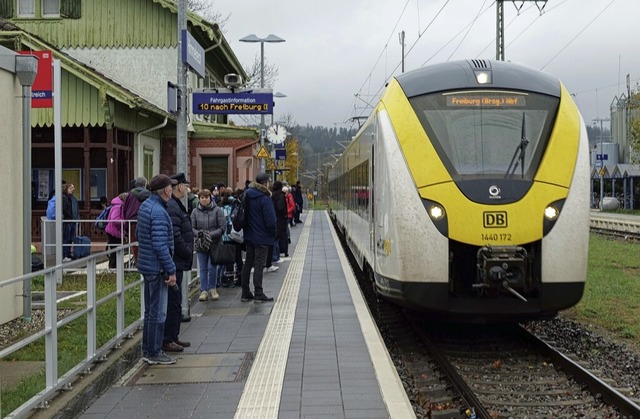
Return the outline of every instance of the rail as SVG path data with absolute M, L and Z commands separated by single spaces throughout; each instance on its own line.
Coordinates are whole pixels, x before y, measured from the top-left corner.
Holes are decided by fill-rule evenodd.
M 36 277 L 44 276 L 44 312 L 45 324 L 43 329 L 5 348 L 0 351 L 0 360 L 3 360 L 37 340 L 44 338 L 45 378 L 45 387 L 18 408 L 8 414 L 0 412 L 1 417 L 15 418 L 26 417 L 34 408 L 46 407 L 48 401 L 55 396 L 57 392 L 70 386 L 73 381 L 90 369 L 92 364 L 103 359 L 124 339 L 132 337 L 134 331 L 141 327 L 144 310 L 144 303 L 141 297 L 140 315 L 128 325 L 125 324 L 125 293 L 137 287 L 139 293 L 143 296 L 142 277 L 129 284 L 125 284 L 125 253 L 130 252 L 130 248 L 138 243 L 133 243 L 102 252 L 96 253 L 84 258 L 61 264 L 36 272 L 5 280 L 0 281 L 0 289 L 10 285 L 32 280 Z M 87 324 L 86 357 L 79 363 L 60 376 L 58 367 L 59 353 L 58 330 L 85 315 Z M 86 307 L 75 311 L 68 316 L 58 320 L 57 284 L 62 278 L 63 271 L 86 271 L 87 290 L 86 297 Z M 98 261 L 112 253 L 116 253 L 116 276 L 115 291 L 99 300 L 97 298 L 96 274 Z M 116 299 L 116 334 L 99 348 L 98 346 L 96 328 L 98 320 L 98 307 Z
M 41 217 L 41 236 L 43 261 L 45 268 L 49 267 L 49 257 L 56 254 L 56 220 L 51 220 L 45 217 Z M 62 229 L 64 232 L 64 225 L 77 224 L 77 229 L 75 236 L 84 236 L 91 237 L 90 231 L 95 228 L 96 219 L 81 219 L 79 220 L 62 220 Z M 121 220 L 112 222 L 120 223 L 120 241 L 112 245 L 122 246 L 127 244 L 128 238 L 132 238 L 132 230 L 137 220 Z M 104 246 L 106 242 L 84 244 L 80 243 L 63 243 L 64 233 L 60 241 L 63 249 L 66 247 L 90 247 L 90 252 L 95 247 Z M 128 253 L 128 260 L 132 260 L 130 249 Z

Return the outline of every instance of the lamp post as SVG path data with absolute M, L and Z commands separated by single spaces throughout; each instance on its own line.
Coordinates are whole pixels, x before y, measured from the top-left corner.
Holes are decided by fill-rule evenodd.
M 22 114 L 23 118 L 23 197 L 22 201 L 23 211 L 23 274 L 31 273 L 31 207 L 32 203 L 31 166 L 31 89 L 36 77 L 38 66 L 38 58 L 33 55 L 17 55 L 15 58 L 15 66 L 16 74 L 22 87 L 23 98 L 22 102 L 23 106 Z M 31 278 L 23 281 L 23 315 L 26 320 L 31 321 Z
M 600 157 L 598 160 L 598 155 L 596 152 L 596 167 L 598 166 L 597 161 L 600 160 L 599 179 L 600 177 L 600 198 L 599 202 L 600 206 L 600 211 L 604 210 L 603 209 L 604 199 L 604 183 L 603 185 L 604 177 L 604 163 L 605 157 L 604 159 L 603 141 L 604 137 L 603 132 L 603 122 L 611 120 L 608 118 L 597 118 L 592 121 L 596 122 L 600 121 Z
M 243 42 L 254 43 L 259 42 L 261 46 L 260 75 L 260 87 L 264 88 L 264 42 L 272 43 L 276 43 L 285 42 L 285 40 L 275 35 L 270 34 L 265 38 L 261 38 L 253 34 L 243 37 L 238 41 Z M 265 121 L 264 114 L 261 114 L 260 133 L 260 142 L 261 148 L 264 147 L 265 137 L 266 134 L 265 129 Z M 261 172 L 265 173 L 265 161 L 263 158 L 261 161 Z

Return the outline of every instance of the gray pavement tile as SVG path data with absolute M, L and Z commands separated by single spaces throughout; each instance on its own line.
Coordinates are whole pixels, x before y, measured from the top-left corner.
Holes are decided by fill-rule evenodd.
M 389 415 L 385 409 L 371 409 L 355 410 L 345 409 L 344 413 L 346 419 L 388 419 Z
M 322 417 L 322 415 L 340 415 L 337 417 L 342 417 L 344 412 L 342 405 L 334 405 L 312 406 L 305 406 L 303 405 L 301 409 L 301 417 L 313 417 L 315 418 Z

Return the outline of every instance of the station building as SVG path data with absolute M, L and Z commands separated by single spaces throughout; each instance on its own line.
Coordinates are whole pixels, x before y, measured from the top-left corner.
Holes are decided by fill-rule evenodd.
M 101 196 L 111 197 L 128 190 L 130 179 L 143 175 L 149 178 L 159 173 L 176 173 L 176 116 L 168 111 L 167 86 L 177 80 L 178 52 L 177 2 L 169 0 L 119 0 L 101 1 L 79 0 L 42 1 L 38 0 L 0 0 L 0 46 L 12 51 L 50 51 L 53 59 L 61 61 L 62 179 L 75 184 L 82 219 L 94 219 L 100 211 L 98 202 Z M 235 187 L 244 187 L 245 180 L 254 178 L 259 168 L 255 145 L 259 142 L 256 129 L 229 125 L 227 115 L 194 115 L 189 115 L 187 139 L 188 176 L 193 186 L 208 187 L 216 181 Z M 50 191 L 55 188 L 54 169 L 54 114 L 52 108 L 34 108 L 31 113 L 33 190 L 32 223 L 33 241 L 41 238 L 41 225 Z M 243 68 L 217 25 L 189 12 L 187 18 L 188 32 L 205 50 L 205 78 L 189 73 L 189 90 L 222 87 L 225 74 L 235 73 L 246 79 Z M 102 230 L 86 227 L 92 231 L 80 231 L 94 241 L 104 239 Z M 20 136 L 0 136 L 4 150 Z M 0 118 L 7 118 L 10 112 L 20 114 L 20 105 L 13 109 L 0 109 Z M 0 97 L 12 93 L 2 88 Z

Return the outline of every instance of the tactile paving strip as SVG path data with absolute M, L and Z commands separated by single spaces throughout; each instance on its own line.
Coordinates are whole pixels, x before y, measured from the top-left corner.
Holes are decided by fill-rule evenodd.
M 281 289 L 276 301 L 269 321 L 248 378 L 236 412 L 235 418 L 277 418 L 278 414 L 285 371 L 293 329 L 298 297 L 304 264 L 304 258 L 307 250 L 314 211 L 309 211 L 300 236 Z

